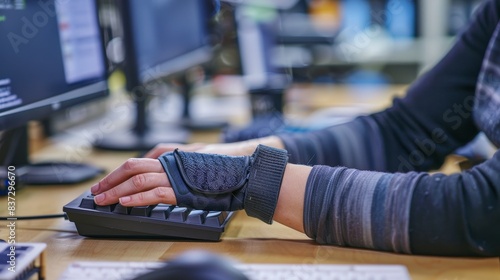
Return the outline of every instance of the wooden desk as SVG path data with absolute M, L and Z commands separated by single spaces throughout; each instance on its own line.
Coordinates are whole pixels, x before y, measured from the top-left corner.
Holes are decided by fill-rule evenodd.
M 192 249 L 202 249 L 220 253 L 242 262 L 255 263 L 298 263 L 373 264 L 402 264 L 407 266 L 413 279 L 500 279 L 500 263 L 498 258 L 477 259 L 471 258 L 445 258 L 399 255 L 395 254 L 318 245 L 304 235 L 277 223 L 270 226 L 255 219 L 247 217 L 244 212 L 239 212 L 229 225 L 221 242 L 196 242 L 159 240 L 155 241 L 133 240 L 110 240 L 85 238 L 78 235 L 73 223 L 63 220 L 17 221 L 16 238 L 17 242 L 47 242 L 47 280 L 56 279 L 71 262 L 79 260 L 134 261 L 146 261 L 167 260 L 182 252 Z M 89 188 L 92 182 L 71 186 L 27 187 L 17 192 L 17 215 L 36 215 L 62 213 L 63 206 Z M 112 169 L 134 154 L 90 151 L 84 157 L 96 165 Z M 46 148 L 38 154 L 38 159 L 51 158 L 56 154 L 64 160 L 64 145 L 54 145 Z M 0 203 L 0 215 L 6 215 L 6 198 L 1 198 Z M 0 226 L 0 238 L 6 239 L 8 233 L 5 227 Z
M 247 217 L 244 212 L 239 212 L 228 226 L 221 242 L 200 242 L 157 240 L 112 240 L 84 238 L 78 235 L 73 223 L 64 220 L 18 221 L 16 231 L 16 242 L 47 242 L 47 280 L 57 279 L 71 262 L 84 260 L 121 261 L 148 261 L 167 260 L 187 250 L 200 249 L 216 252 L 246 263 L 282 263 L 307 264 L 312 263 L 329 264 L 401 264 L 407 266 L 413 279 L 440 279 L 444 280 L 461 279 L 500 279 L 500 258 L 447 258 L 401 255 L 396 254 L 319 245 L 302 234 L 277 223 L 270 226 L 255 219 Z M 64 205 L 89 188 L 93 182 L 70 186 L 28 187 L 17 192 L 17 216 L 61 213 Z M 135 154 L 93 151 L 86 146 L 81 146 L 64 143 L 59 143 L 47 146 L 36 154 L 37 160 L 58 158 L 62 160 L 69 159 L 86 161 L 111 170 Z M 211 135 L 197 135 L 196 141 L 216 141 L 217 138 Z M 6 199 L 0 198 L 0 215 L 7 215 Z M 6 239 L 8 233 L 4 223 L 0 223 L 0 238 Z

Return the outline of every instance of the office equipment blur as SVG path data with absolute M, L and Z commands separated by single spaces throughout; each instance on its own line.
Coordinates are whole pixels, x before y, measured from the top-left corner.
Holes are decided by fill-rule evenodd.
M 316 24 L 330 26 L 335 32 L 333 44 L 316 48 L 314 53 L 309 54 L 311 58 L 306 66 L 293 68 L 297 77 L 303 82 L 328 83 L 386 83 L 390 81 L 396 83 L 407 83 L 415 78 L 420 66 L 419 59 L 416 55 L 414 48 L 418 42 L 419 30 L 419 5 L 418 1 L 360 0 L 347 1 L 341 0 L 311 0 L 308 12 Z
M 419 13 L 416 1 L 404 1 L 396 3 L 383 0 L 363 0 L 347 1 L 325 0 L 309 1 L 301 0 L 285 9 L 279 10 L 278 24 L 274 26 L 275 42 L 270 53 L 271 67 L 290 75 L 292 83 L 331 83 L 357 86 L 369 85 L 386 86 L 389 82 L 404 83 L 414 80 L 421 64 L 415 54 L 407 55 L 414 51 L 414 45 L 419 44 Z M 282 111 L 276 110 L 273 118 L 256 119 L 247 127 L 240 130 L 232 129 L 226 131 L 223 141 L 230 142 L 265 136 L 275 133 L 292 131 L 297 132 L 321 127 L 329 123 L 338 123 L 337 117 L 333 120 L 302 120 L 298 124 L 279 116 Z M 392 58 L 389 52 L 387 61 L 379 61 L 378 57 L 387 52 L 394 44 L 404 56 Z M 271 102 L 256 102 L 251 104 L 254 111 L 258 108 L 282 108 L 285 104 L 273 107 Z M 258 92 L 270 99 L 265 90 Z M 331 92 L 333 99 L 336 92 Z M 243 68 L 246 65 L 242 59 Z M 356 114 L 361 110 L 355 110 Z
M 70 221 L 74 222 L 80 235 L 89 237 L 112 238 L 131 238 L 180 239 L 192 239 L 212 241 L 218 241 L 233 216 L 233 212 L 225 211 L 203 211 L 170 205 L 162 204 L 139 207 L 125 207 L 118 204 L 106 206 L 99 206 L 94 203 L 94 197 L 87 191 L 64 206 L 63 210 Z
M 267 136 L 275 133 L 285 126 L 286 122 L 283 113 L 285 102 L 283 98 L 284 93 L 292 83 L 303 81 L 298 74 L 304 69 L 309 69 L 312 65 L 316 47 L 320 46 L 331 47 L 335 40 L 338 29 L 334 19 L 322 17 L 326 14 L 323 9 L 334 10 L 338 12 L 338 4 L 334 2 L 326 2 L 325 6 L 317 6 L 315 12 L 321 14 L 321 19 L 314 20 L 312 14 L 311 1 L 300 0 L 296 1 L 269 1 L 265 3 L 258 1 L 241 1 L 235 8 L 235 13 L 241 63 L 241 72 L 248 90 L 251 106 L 252 122 L 245 127 L 232 127 L 225 130 L 222 141 L 233 142 Z M 331 25 L 332 20 L 335 24 Z
M 296 4 L 288 9 L 280 10 L 279 17 L 279 26 L 276 30 L 277 36 L 277 44 L 282 45 L 301 46 L 309 48 L 319 45 L 333 45 L 340 20 L 340 6 L 338 2 L 328 1 L 324 1 L 313 5 L 309 0 L 298 0 Z
M 294 69 L 296 73 L 304 82 L 327 83 L 366 84 L 382 83 L 404 84 L 411 83 L 417 76 L 437 62 L 453 43 L 455 38 L 467 25 L 476 7 L 485 0 L 454 0 L 439 2 L 428 0 L 406 0 L 402 1 L 382 0 L 316 0 L 308 2 L 330 2 L 338 4 L 338 17 L 339 31 L 331 48 L 321 48 L 313 58 L 308 68 L 298 68 Z M 314 9 L 310 9 L 310 13 L 314 14 Z
M 291 5 L 287 9 L 279 10 L 279 24 L 274 30 L 275 41 L 271 66 L 289 74 L 293 83 L 340 84 L 361 88 L 368 86 L 385 86 L 389 84 L 409 84 L 423 71 L 434 64 L 451 45 L 454 39 L 448 33 L 448 29 L 461 30 L 466 26 L 474 9 L 480 1 L 453 0 L 446 4 L 423 0 L 392 1 L 388 0 L 319 0 L 309 1 L 303 0 Z M 241 131 L 234 129 L 227 130 L 224 140 L 229 142 L 264 136 L 268 134 L 286 131 L 303 131 L 305 122 L 291 123 L 289 119 L 275 118 L 271 120 L 258 121 Z M 303 34 L 314 34 L 310 29 L 319 27 L 315 34 L 322 34 L 331 40 L 326 42 L 308 40 L 308 36 L 299 36 Z M 443 14 L 441 18 L 429 15 L 437 13 Z M 365 91 L 360 90 L 360 99 Z
M 5 280 L 25 280 L 32 279 L 36 274 L 38 279 L 45 279 L 46 267 L 45 258 L 46 258 L 45 254 L 46 244 L 42 243 L 24 243 L 10 244 L 6 242 L 0 244 L 0 279 Z
M 242 68 L 242 75 L 251 96 L 253 115 L 255 117 L 261 114 L 267 114 L 270 110 L 282 111 L 282 101 L 283 91 L 288 85 L 288 77 L 277 68 L 275 66 L 272 61 L 273 51 L 277 41 L 275 27 L 277 16 L 275 9 L 249 5 L 242 5 L 235 8 L 237 30 L 240 56 Z M 257 16 L 260 11 L 264 16 Z
M 97 11 L 94 0 L 70 1 L 57 1 L 51 0 L 43 2 L 29 0 L 10 2 L 13 4 L 0 7 L 0 36 L 6 40 L 0 40 L 0 60 L 3 64 L 0 68 L 0 128 L 3 132 L 1 136 L 0 158 L 2 167 L 14 166 L 19 174 L 19 182 L 30 184 L 60 184 L 75 183 L 92 178 L 103 172 L 102 168 L 70 162 L 50 162 L 31 164 L 29 158 L 29 145 L 27 127 L 28 121 L 45 119 L 56 111 L 107 95 L 107 88 L 104 55 L 97 19 Z
M 468 23 L 470 19 L 478 5 L 485 0 L 451 0 L 450 3 L 448 19 L 448 27 L 447 29 L 448 35 L 453 36 L 458 35 Z
M 122 65 L 126 78 L 126 88 L 130 93 L 135 106 L 135 115 L 133 127 L 126 131 L 114 131 L 95 143 L 98 148 L 114 150 L 148 150 L 160 143 L 183 143 L 187 141 L 188 132 L 182 127 L 182 123 L 154 123 L 149 116 L 149 102 L 163 84 L 166 78 L 177 77 L 180 82 L 184 98 L 183 118 L 189 122 L 189 100 L 192 81 L 186 71 L 194 67 L 209 62 L 212 56 L 210 37 L 210 20 L 214 12 L 213 2 L 202 0 L 175 1 L 171 0 L 150 1 L 126 0 L 128 1 L 105 1 L 108 7 L 114 6 L 116 19 L 116 24 L 121 24 L 123 38 L 120 40 L 123 47 L 123 61 Z M 112 43 L 116 44 L 116 37 Z
M 223 142 L 232 142 L 244 140 L 267 135 L 262 135 L 261 124 L 267 125 L 274 120 L 281 121 L 283 109 L 283 95 L 290 82 L 290 76 L 278 69 L 273 63 L 273 51 L 277 43 L 276 28 L 278 16 L 276 6 L 271 5 L 272 1 L 263 6 L 256 4 L 251 1 L 235 4 L 233 10 L 237 35 L 238 54 L 239 54 L 241 75 L 249 95 L 251 106 L 252 122 L 246 127 L 228 127 L 223 134 Z
M 93 279 L 103 275 L 108 279 L 125 279 L 121 277 L 137 276 L 136 280 L 171 279 L 209 279 L 224 280 L 245 279 L 252 280 L 285 279 L 307 280 L 312 279 L 328 279 L 349 280 L 380 279 L 411 280 L 406 267 L 397 265 L 352 265 L 290 264 L 236 264 L 231 270 L 227 271 L 223 274 L 220 268 L 213 266 L 191 264 L 191 266 L 186 265 L 182 278 L 168 278 L 173 272 L 169 271 L 169 266 L 159 262 L 86 262 L 85 261 L 72 263 L 58 280 L 78 280 Z M 205 272 L 210 274 L 200 278 L 205 273 L 200 268 L 206 268 Z M 235 278 L 240 272 L 243 278 Z M 177 275 L 181 275 L 181 271 L 176 271 Z M 215 274 L 209 272 L 219 272 Z M 117 278 L 112 278 L 115 274 Z M 154 276 L 158 278 L 148 278 Z M 234 273 L 233 268 L 238 274 Z M 143 274 L 145 278 L 141 278 Z M 276 278 L 279 274 L 280 278 Z
M 345 12 L 340 1 L 318 0 L 320 1 L 302 0 L 298 0 L 296 4 L 288 9 L 280 10 L 279 17 L 279 23 L 276 28 L 277 40 L 273 62 L 275 66 L 290 74 L 294 83 L 300 83 L 305 81 L 310 82 L 314 80 L 313 69 L 318 62 L 323 60 L 323 56 L 325 52 L 330 52 L 337 40 L 338 33 L 341 29 L 341 21 Z M 362 14 L 362 5 L 357 5 L 358 13 Z
M 126 277 L 136 280 L 176 279 L 195 280 L 201 279 L 208 280 L 244 280 L 287 279 L 307 280 L 312 279 L 334 279 L 341 280 L 382 279 L 407 280 L 411 279 L 406 267 L 399 265 L 353 265 L 289 264 L 241 264 L 215 254 L 201 251 L 189 251 L 165 263 L 159 262 L 76 262 L 69 265 L 59 280 L 93 279 L 105 275 L 107 279 L 122 279 Z
M 392 18 L 386 22 L 386 27 L 389 33 L 392 37 L 397 39 L 406 38 L 414 38 L 417 34 L 417 20 L 416 5 L 415 0 L 408 0 L 400 1 L 397 3 L 393 0 L 389 0 L 387 3 L 387 9 L 392 6 L 399 4 L 402 12 L 398 13 L 393 13 Z

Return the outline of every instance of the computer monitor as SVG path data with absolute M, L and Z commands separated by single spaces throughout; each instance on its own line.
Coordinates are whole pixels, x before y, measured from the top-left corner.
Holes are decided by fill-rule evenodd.
M 28 143 L 26 129 L 28 121 L 43 120 L 58 110 L 95 99 L 107 95 L 106 69 L 100 33 L 97 18 L 96 0 L 63 1 L 51 0 L 8 0 L 0 2 L 0 58 L 2 65 L 0 69 L 0 124 L 1 136 L 0 159 L 3 166 L 15 165 L 20 169 L 23 165 L 26 175 L 19 179 L 30 184 L 46 183 L 51 185 L 81 181 L 95 176 L 103 170 L 94 167 L 68 163 L 57 164 L 49 163 L 30 165 L 28 158 Z
M 152 1 L 134 0 L 120 0 L 115 3 L 123 24 L 123 43 L 125 55 L 123 66 L 127 82 L 127 90 L 132 94 L 136 107 L 136 114 L 135 125 L 130 131 L 116 132 L 95 143 L 96 147 L 105 149 L 118 150 L 149 150 L 157 144 L 164 142 L 187 142 L 187 133 L 177 125 L 169 127 L 163 124 L 157 127 L 148 120 L 147 111 L 148 101 L 153 94 L 155 83 L 161 83 L 163 79 L 177 75 L 182 78 L 185 71 L 195 66 L 201 65 L 209 61 L 212 57 L 212 47 L 210 41 L 210 20 L 214 12 L 214 1 L 202 0 L 156 0 Z M 183 92 L 186 99 L 185 114 L 187 114 L 189 93 Z M 189 85 L 185 83 L 185 91 L 189 90 Z
M 234 32 L 236 36 L 228 36 L 233 42 L 226 42 L 226 46 L 237 47 L 237 55 L 233 55 L 233 60 L 240 60 L 233 64 L 241 77 L 249 96 L 252 118 L 252 122 L 246 126 L 227 127 L 224 132 L 222 138 L 223 142 L 235 142 L 264 136 L 261 132 L 268 129 L 270 125 L 282 121 L 283 99 L 283 94 L 290 81 L 290 76 L 274 64 L 276 46 L 278 42 L 277 37 L 279 22 L 279 9 L 282 5 L 293 3 L 289 1 L 263 1 L 249 0 L 245 1 L 225 1 L 230 7 L 226 8 L 227 12 L 232 14 L 230 18 L 234 26 L 229 35 Z

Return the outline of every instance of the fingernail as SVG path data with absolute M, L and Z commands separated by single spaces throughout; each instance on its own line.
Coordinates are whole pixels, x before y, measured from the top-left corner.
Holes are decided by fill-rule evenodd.
M 95 197 L 94 199 L 97 204 L 100 204 L 103 200 L 104 202 L 105 196 L 104 192 L 103 194 L 100 194 L 96 196 Z
M 99 189 L 99 183 L 96 184 L 91 187 L 91 193 L 96 194 L 94 193 L 98 193 Z
M 132 200 L 130 196 L 125 196 L 127 197 L 123 197 L 118 200 L 120 200 L 120 204 L 125 204 L 131 201 Z

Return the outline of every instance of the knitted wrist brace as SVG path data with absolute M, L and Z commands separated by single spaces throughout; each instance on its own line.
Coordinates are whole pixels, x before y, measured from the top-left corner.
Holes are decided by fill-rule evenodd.
M 164 154 L 158 158 L 167 174 L 173 189 L 179 206 L 189 207 L 204 210 L 231 211 L 245 209 L 248 215 L 259 219 L 270 224 L 274 214 L 288 157 L 286 151 L 265 146 L 259 145 L 252 156 L 231 156 L 185 152 L 177 150 Z

